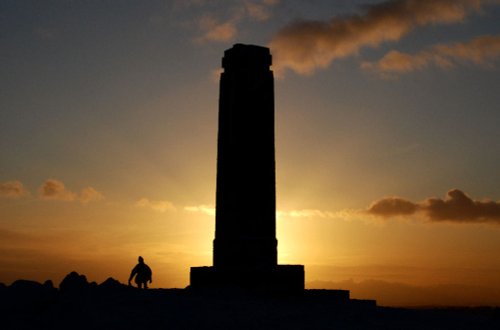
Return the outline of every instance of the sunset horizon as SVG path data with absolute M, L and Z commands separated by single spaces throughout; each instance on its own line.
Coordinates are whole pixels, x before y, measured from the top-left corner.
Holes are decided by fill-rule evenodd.
M 375 299 L 381 306 L 500 306 L 500 133 L 500 75 L 500 1 L 490 0 L 403 0 L 309 1 L 251 0 L 242 2 L 170 1 L 154 0 L 142 2 L 50 2 L 23 1 L 0 3 L 1 48 L 0 78 L 0 282 L 9 285 L 17 280 L 53 281 L 56 286 L 73 270 L 99 283 L 111 277 L 125 284 L 140 255 L 154 272 L 151 288 L 187 288 L 190 267 L 212 265 L 215 228 L 218 101 L 222 57 L 235 43 L 270 47 L 274 77 L 277 264 L 305 266 L 305 289 L 348 289 L 354 299 Z M 241 215 L 259 208 L 255 200 L 241 200 Z

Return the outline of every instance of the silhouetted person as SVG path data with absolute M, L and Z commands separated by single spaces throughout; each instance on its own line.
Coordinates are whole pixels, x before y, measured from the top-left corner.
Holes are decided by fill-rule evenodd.
M 140 256 L 138 258 L 138 262 L 139 262 L 132 270 L 127 284 L 131 285 L 131 281 L 134 277 L 135 275 L 135 283 L 137 284 L 138 288 L 140 288 L 144 287 L 144 289 L 148 289 L 147 282 L 152 283 L 152 272 L 149 266 L 148 266 L 144 263 L 144 259 Z

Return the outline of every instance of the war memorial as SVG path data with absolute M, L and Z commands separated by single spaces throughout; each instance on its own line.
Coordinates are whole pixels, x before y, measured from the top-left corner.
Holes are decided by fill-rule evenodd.
M 215 236 L 213 243 L 213 266 L 191 267 L 189 288 L 194 290 L 235 289 L 251 292 L 291 294 L 325 298 L 338 303 L 352 303 L 348 290 L 305 290 L 305 273 L 303 265 L 277 265 L 278 242 L 276 236 L 276 189 L 275 142 L 274 76 L 271 69 L 272 57 L 269 48 L 252 45 L 235 44 L 232 48 L 225 51 L 222 61 L 223 70 L 220 80 L 219 113 L 217 151 L 217 170 Z M 375 300 L 364 300 L 355 302 L 375 306 Z M 251 201 L 252 208 L 245 207 Z
M 191 267 L 190 286 L 196 288 L 234 287 L 265 290 L 304 291 L 304 265 L 277 265 L 276 212 L 276 201 L 274 91 L 274 82 L 273 73 L 270 69 L 272 58 L 268 48 L 250 45 L 237 44 L 226 52 L 222 61 L 223 72 L 220 81 L 218 145 L 217 154 L 216 221 L 215 236 L 213 243 L 213 267 Z M 252 204 L 252 208 L 244 207 L 248 202 Z

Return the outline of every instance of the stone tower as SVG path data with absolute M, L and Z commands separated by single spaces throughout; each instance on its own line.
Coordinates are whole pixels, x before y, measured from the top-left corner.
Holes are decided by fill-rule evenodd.
M 274 143 L 274 97 L 273 74 L 270 70 L 271 60 L 269 49 L 263 47 L 238 45 L 226 51 L 222 63 L 224 71 L 221 75 L 220 86 L 216 203 L 216 227 L 214 245 L 214 267 L 237 267 L 244 266 L 262 268 L 277 267 L 277 243 L 275 230 L 276 224 L 275 156 Z
M 214 287 L 239 287 L 261 289 L 292 290 L 302 290 L 304 286 L 304 270 L 302 265 L 277 265 L 276 215 L 276 190 L 274 125 L 274 88 L 273 73 L 270 69 L 272 58 L 268 48 L 250 45 L 235 44 L 231 49 L 226 50 L 222 62 L 223 71 L 220 81 L 216 206 L 216 227 L 213 248 L 213 267 L 191 267 L 191 288 Z

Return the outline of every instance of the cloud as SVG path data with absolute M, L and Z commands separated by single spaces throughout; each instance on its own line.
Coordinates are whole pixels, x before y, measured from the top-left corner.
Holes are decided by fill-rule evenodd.
M 156 201 L 150 200 L 147 198 L 142 198 L 136 202 L 134 206 L 145 208 L 149 208 L 155 211 L 162 212 L 171 211 L 175 211 L 176 208 L 175 208 L 174 204 L 169 201 L 164 200 L 162 201 Z
M 103 194 L 91 187 L 87 187 L 87 188 L 82 189 L 79 198 L 82 203 L 87 203 L 93 201 L 101 200 L 104 198 Z
M 422 68 L 427 67 L 429 63 L 432 59 L 427 56 L 431 54 L 426 53 L 428 52 L 423 52 L 416 55 L 412 55 L 394 50 L 392 50 L 385 55 L 382 59 L 375 63 L 371 62 L 364 62 L 360 65 L 363 69 L 370 70 L 374 71 L 380 74 L 384 77 L 389 77 L 383 74 L 390 73 L 404 73 L 422 69 Z
M 316 209 L 301 209 L 301 210 L 279 211 L 277 213 L 278 216 L 290 217 L 295 218 L 308 218 L 313 217 L 326 218 L 330 218 L 335 216 L 332 212 L 323 211 Z
M 369 207 L 368 212 L 372 214 L 387 217 L 402 215 L 410 215 L 415 213 L 418 209 L 418 205 L 404 199 L 396 197 L 388 197 L 375 202 Z
M 29 192 L 20 181 L 15 180 L 13 181 L 9 181 L 2 183 L 0 183 L 0 197 L 9 198 L 19 198 L 25 196 L 29 194 Z
M 474 38 L 468 42 L 463 43 L 443 44 L 434 45 L 428 49 L 415 54 L 409 54 L 393 50 L 389 52 L 377 62 L 363 62 L 361 67 L 378 73 L 385 77 L 386 74 L 402 74 L 424 69 L 432 65 L 439 68 L 446 69 L 452 68 L 459 64 L 466 64 L 468 63 L 485 67 L 492 67 L 492 62 L 500 58 L 500 36 L 494 36 L 486 35 Z
M 334 17 L 328 21 L 298 21 L 290 24 L 278 31 L 269 44 L 273 52 L 274 60 L 274 69 L 278 75 L 286 69 L 290 69 L 300 74 L 311 74 L 316 70 L 328 67 L 334 60 L 356 55 L 362 47 L 376 47 L 385 42 L 398 41 L 415 28 L 432 24 L 448 24 L 462 22 L 469 12 L 478 12 L 486 1 L 480 0 L 388 0 L 382 3 L 366 6 L 363 14 L 344 17 Z
M 84 204 L 89 202 L 103 199 L 105 197 L 99 192 L 91 187 L 87 187 L 83 189 L 79 194 L 73 192 L 66 188 L 64 183 L 56 179 L 48 179 L 41 186 L 38 191 L 40 198 L 45 200 L 72 201 L 79 201 Z
M 333 212 L 331 211 L 326 211 L 315 209 L 299 209 L 295 210 L 286 210 L 288 211 L 278 210 L 275 215 L 279 218 L 313 218 L 336 219 L 348 219 L 360 213 L 359 211 L 351 210 L 345 210 Z M 212 216 L 215 216 L 216 211 L 214 206 L 201 204 L 203 205 L 191 206 L 187 206 L 183 209 L 188 212 L 192 212 L 201 213 Z
M 352 217 L 353 214 L 358 212 L 351 210 L 337 211 L 339 212 L 324 211 L 316 209 L 300 209 L 296 210 L 287 210 L 289 211 L 278 210 L 275 216 L 283 218 L 313 218 L 346 219 Z M 214 206 L 201 204 L 203 205 L 192 206 L 188 206 L 184 207 L 184 211 L 191 212 L 202 213 L 208 215 L 214 216 L 216 212 Z
M 500 202 L 490 201 L 479 201 L 473 200 L 463 192 L 457 189 L 448 191 L 445 199 L 435 198 L 429 198 L 420 203 L 416 203 L 397 197 L 392 197 L 384 198 L 375 202 L 368 208 L 367 213 L 385 218 L 397 216 L 407 216 L 422 212 L 427 219 L 432 222 L 440 222 L 445 221 L 457 223 L 489 223 L 500 224 Z
M 65 201 L 73 201 L 78 197 L 74 193 L 70 191 L 65 187 L 64 183 L 58 180 L 54 179 L 47 179 L 42 185 L 39 189 L 39 196 L 43 199 L 49 199 Z
M 238 25 L 245 20 L 250 21 L 265 21 L 271 18 L 272 15 L 271 8 L 279 2 L 278 0 L 270 0 L 252 1 L 249 0 L 245 1 L 240 1 L 236 2 L 232 5 L 227 5 L 227 3 L 221 3 L 210 10 L 205 11 L 198 19 L 196 24 L 202 35 L 195 39 L 196 42 L 228 42 L 234 40 L 238 34 Z M 189 2 L 185 8 L 195 6 L 204 8 L 209 6 L 213 7 L 218 3 L 213 3 L 202 1 Z
M 500 223 L 500 203 L 492 201 L 475 201 L 458 189 L 448 191 L 446 199 L 433 198 L 426 200 L 423 204 L 424 209 L 428 217 L 433 221 L 439 221 L 448 220 L 458 222 L 466 222 L 477 221 L 481 222 L 488 221 Z
M 271 13 L 269 9 L 270 6 L 274 6 L 279 1 L 265 0 L 261 2 L 262 3 L 256 2 L 248 1 L 244 3 L 246 12 L 249 17 L 255 20 L 261 21 L 265 21 L 269 19 L 271 17 Z
M 237 33 L 236 25 L 236 19 L 232 19 L 228 21 L 224 22 L 220 22 L 216 19 L 209 15 L 205 15 L 198 22 L 200 30 L 205 32 L 202 37 L 198 38 L 198 41 L 226 42 L 234 39 Z
M 290 210 L 286 211 L 280 210 L 277 211 L 277 217 L 300 218 L 313 218 L 334 219 L 347 219 L 360 212 L 352 210 L 345 210 L 333 212 L 331 211 L 327 211 L 316 209 L 299 209 L 297 210 Z
M 193 206 L 188 206 L 184 207 L 184 210 L 190 212 L 202 213 L 207 215 L 214 216 L 215 214 L 215 207 L 208 205 L 201 204 L 203 205 Z

